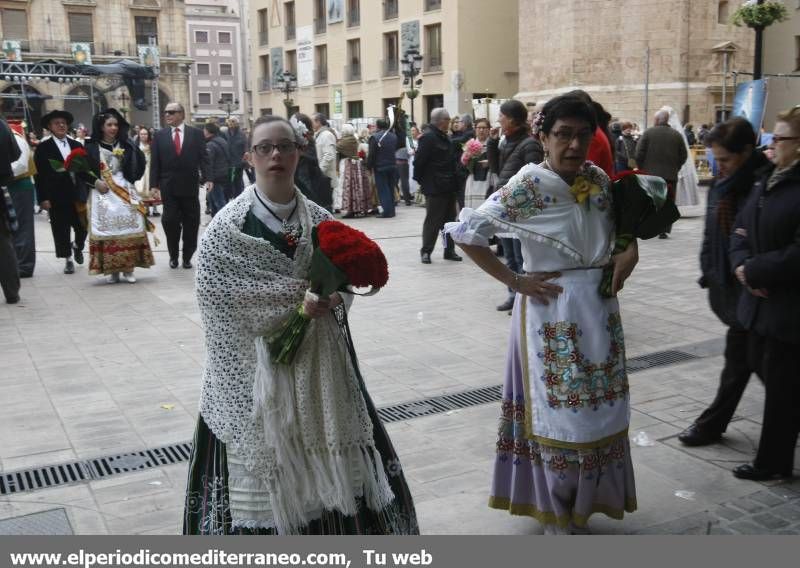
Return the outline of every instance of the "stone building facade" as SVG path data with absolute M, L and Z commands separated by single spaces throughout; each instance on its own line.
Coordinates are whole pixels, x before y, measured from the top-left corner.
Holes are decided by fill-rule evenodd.
M 49 59 L 73 63 L 73 43 L 89 44 L 91 63 L 100 64 L 123 59 L 139 61 L 137 45 L 147 45 L 149 36 L 156 37 L 160 53 L 160 74 L 158 79 L 159 105 L 162 109 L 170 101 L 179 101 L 189 106 L 189 70 L 192 62 L 187 56 L 184 0 L 0 0 L 0 43 L 6 40 L 20 41 L 22 61 L 39 61 Z M 146 89 L 147 111 L 133 108 L 128 91 L 113 78 L 101 78 L 68 84 L 49 81 L 30 81 L 23 86 L 26 92 L 36 98 L 29 98 L 29 115 L 38 131 L 38 117 L 53 109 L 67 109 L 76 116 L 76 123 L 88 124 L 94 111 L 107 107 L 125 108 L 130 123 L 152 125 L 154 118 L 150 81 Z M 8 98 L 20 92 L 21 85 L 7 82 L 0 76 L 0 93 L 7 95 L 2 100 L 4 113 L 13 117 L 21 111 L 21 98 Z M 88 100 L 94 95 L 94 106 Z
M 774 125 L 774 120 L 778 113 L 800 104 L 800 0 L 786 0 L 785 3 L 789 11 L 790 18 L 786 21 L 772 26 L 764 32 L 764 72 L 768 79 L 768 94 L 764 125 L 767 130 L 771 130 Z
M 728 70 L 752 71 L 754 35 L 751 29 L 735 27 L 727 22 L 737 1 L 699 0 L 621 0 L 610 2 L 603 0 L 519 0 L 519 31 L 520 90 L 518 97 L 528 102 L 542 101 L 575 88 L 583 89 L 603 104 L 613 116 L 649 124 L 655 111 L 665 104 L 673 107 L 686 123 L 713 122 L 720 114 L 722 103 L 722 78 L 724 51 L 728 52 Z M 732 80 L 728 75 L 727 108 L 732 106 Z M 649 85 L 646 72 L 649 47 Z
M 294 107 L 305 113 L 322 112 L 337 121 L 376 118 L 384 115 L 388 104 L 398 103 L 409 87 L 404 87 L 401 60 L 410 48 L 417 48 L 423 57 L 419 95 L 414 104 L 416 122 L 425 122 L 432 107 L 445 106 L 451 113 L 472 111 L 472 97 L 511 97 L 517 90 L 517 0 L 495 0 L 491 4 L 468 0 L 250 0 L 253 102 L 254 115 L 271 113 L 285 115 L 284 95 L 277 80 L 286 69 L 298 78 L 298 89 L 290 95 Z M 410 101 L 406 97 L 400 104 L 411 115 Z

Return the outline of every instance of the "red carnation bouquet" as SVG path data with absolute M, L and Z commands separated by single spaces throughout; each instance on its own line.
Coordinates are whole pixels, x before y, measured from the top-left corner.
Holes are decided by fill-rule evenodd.
M 85 148 L 81 147 L 72 150 L 65 159 L 63 163 L 57 160 L 49 159 L 51 165 L 55 171 L 61 173 L 65 172 L 74 173 L 87 173 L 96 179 L 98 178 L 93 172 L 90 166 L 88 154 Z
M 338 291 L 366 295 L 373 295 L 386 285 L 388 278 L 388 267 L 386 259 L 379 246 L 362 232 L 337 221 L 324 221 L 312 229 L 312 242 L 314 247 L 309 274 L 311 292 L 325 298 Z M 273 363 L 291 364 L 309 326 L 310 318 L 304 313 L 302 303 L 293 315 L 267 339 Z M 358 293 L 355 289 L 368 289 L 367 293 Z

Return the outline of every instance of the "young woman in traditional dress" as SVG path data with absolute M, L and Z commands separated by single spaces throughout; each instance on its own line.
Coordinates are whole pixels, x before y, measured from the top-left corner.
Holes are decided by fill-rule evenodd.
M 363 161 L 359 155 L 359 142 L 355 135 L 355 128 L 349 124 L 345 124 L 342 128 L 342 137 L 337 143 L 337 150 L 341 157 L 339 167 L 340 175 L 339 182 L 341 186 L 342 200 L 342 212 L 344 218 L 351 218 L 357 216 L 366 216 L 371 206 L 371 198 L 368 174 Z
M 200 243 L 196 289 L 205 334 L 207 356 L 185 502 L 184 534 L 416 534 L 418 530 L 414 507 L 399 462 L 360 375 L 346 317 L 347 299 L 336 293 L 325 299 L 308 292 L 312 228 L 333 215 L 306 198 L 293 183 L 301 142 L 288 120 L 270 116 L 257 119 L 251 134 L 251 157 L 257 181 L 212 219 Z M 272 364 L 265 338 L 301 306 L 312 321 L 292 364 Z
M 114 109 L 108 109 L 94 116 L 92 124 L 92 134 L 86 145 L 90 164 L 96 177 L 90 197 L 90 229 L 89 233 L 90 249 L 90 259 L 89 274 L 105 274 L 109 283 L 118 283 L 121 275 L 128 283 L 135 283 L 136 279 L 133 273 L 135 267 L 147 268 L 155 264 L 147 235 L 152 226 L 147 220 L 145 208 L 134 186 L 144 173 L 146 165 L 146 158 L 140 149 L 130 141 L 128 134 L 129 125 L 119 112 Z
M 465 208 L 459 222 L 447 224 L 445 230 L 480 267 L 517 292 L 508 354 L 500 428 L 490 506 L 540 520 L 548 534 L 584 532 L 589 516 L 598 511 L 617 519 L 636 508 L 634 478 L 628 438 L 629 404 L 623 335 L 617 299 L 600 297 L 599 289 L 604 265 L 614 263 L 613 294 L 617 292 L 638 261 L 637 245 L 612 258 L 615 238 L 609 191 L 609 178 L 601 169 L 585 161 L 597 125 L 593 107 L 579 98 L 562 96 L 553 99 L 544 107 L 540 138 L 549 156 L 540 165 L 528 164 L 476 210 Z M 501 263 L 488 248 L 489 238 L 499 232 L 515 234 L 521 240 L 525 273 L 517 274 Z
M 145 157 L 146 161 L 146 167 L 143 176 L 134 183 L 135 187 L 140 197 L 147 208 L 148 214 L 154 217 L 160 216 L 158 209 L 158 204 L 160 202 L 150 190 L 149 180 L 150 164 L 152 139 L 149 130 L 144 127 L 140 127 L 135 140 Z

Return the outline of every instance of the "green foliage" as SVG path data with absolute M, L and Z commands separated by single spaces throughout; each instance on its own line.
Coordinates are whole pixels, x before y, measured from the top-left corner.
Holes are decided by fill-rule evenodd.
M 752 28 L 765 28 L 788 19 L 788 11 L 786 7 L 782 2 L 775 0 L 768 0 L 762 4 L 746 4 L 741 6 L 735 11 L 731 17 L 731 22 L 735 25 L 740 27 L 745 26 Z

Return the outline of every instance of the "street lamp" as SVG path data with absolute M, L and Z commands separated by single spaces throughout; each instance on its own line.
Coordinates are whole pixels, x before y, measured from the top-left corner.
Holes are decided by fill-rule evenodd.
M 297 81 L 296 76 L 286 69 L 278 78 L 277 84 L 280 91 L 284 93 L 284 104 L 286 108 L 287 118 L 291 118 L 291 112 L 294 102 L 291 98 L 292 93 L 297 90 Z
M 239 99 L 232 99 L 220 98 L 218 103 L 220 110 L 226 111 L 227 117 L 229 119 L 231 115 L 232 111 L 238 109 L 239 103 Z
M 415 123 L 414 112 L 414 101 L 420 93 L 417 87 L 421 87 L 423 80 L 421 79 L 416 80 L 416 77 L 421 73 L 423 57 L 418 50 L 413 48 L 406 51 L 401 62 L 402 73 L 404 77 L 403 87 L 408 87 L 406 94 L 410 100 L 411 104 L 411 121 Z

